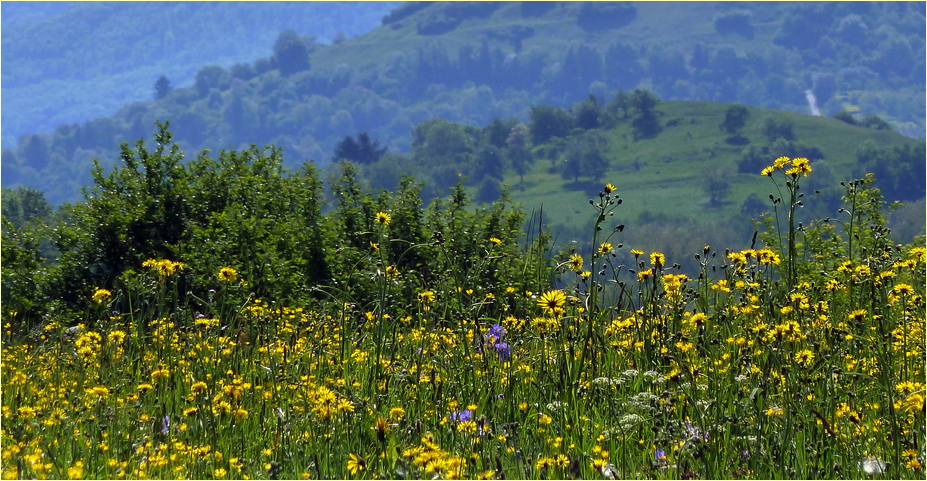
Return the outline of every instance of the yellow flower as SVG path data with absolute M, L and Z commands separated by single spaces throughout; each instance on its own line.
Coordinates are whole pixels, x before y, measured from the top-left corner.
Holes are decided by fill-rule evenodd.
M 794 354 L 794 358 L 795 362 L 805 367 L 809 367 L 812 363 L 814 359 L 815 355 L 812 351 L 806 349 L 798 352 Z
M 222 267 L 219 271 L 217 275 L 218 279 L 225 282 L 233 282 L 237 280 L 238 274 L 234 268 L 230 267 Z
M 347 462 L 347 468 L 352 475 L 355 475 L 361 471 L 365 469 L 367 463 L 363 457 L 351 452 L 349 454 L 349 458 Z
M 78 479 L 83 478 L 84 470 L 84 463 L 81 461 L 77 461 L 74 466 L 69 467 L 67 471 L 69 479 Z
M 480 480 L 489 480 L 494 478 L 495 474 L 496 474 L 494 470 L 484 470 L 486 471 L 482 471 L 477 474 L 477 479 Z
M 425 290 L 418 294 L 419 301 L 422 305 L 423 311 L 430 311 L 430 305 L 435 301 L 435 295 L 433 291 L 429 290 Z
M 116 330 L 110 332 L 107 337 L 109 342 L 113 344 L 121 344 L 124 340 L 126 336 L 125 332 L 120 330 Z
M 387 266 L 385 272 L 386 277 L 390 278 L 394 278 L 399 276 L 399 272 L 398 267 L 390 265 L 392 266 Z
M 919 246 L 909 249 L 909 255 L 916 261 L 922 263 L 927 259 L 927 248 Z
M 500 245 L 502 242 L 502 240 L 496 237 L 492 237 L 488 240 L 493 244 L 496 245 Z
M 457 432 L 466 432 L 471 433 L 476 432 L 477 428 L 477 424 L 473 420 L 461 421 L 457 426 Z
M 391 217 L 390 214 L 381 211 L 376 214 L 376 218 L 375 219 L 378 224 L 383 225 L 389 225 L 391 221 Z
M 111 291 L 102 288 L 98 288 L 92 296 L 92 300 L 96 303 L 101 304 L 105 303 L 112 299 L 112 295 Z
M 637 249 L 631 249 L 631 252 L 635 257 L 636 258 L 644 254 L 644 251 Z
M 405 416 L 405 412 L 404 408 L 400 407 L 392 407 L 389 411 L 389 418 L 396 421 L 402 420 Z
M 650 254 L 650 262 L 657 268 L 662 268 L 665 262 L 665 258 L 664 254 L 658 252 L 654 252 Z
M 168 277 L 174 274 L 176 271 L 184 268 L 184 263 L 176 262 L 164 259 L 161 260 L 149 259 L 142 263 L 142 266 L 156 270 L 161 276 Z
M 800 174 L 803 176 L 807 176 L 812 170 L 809 160 L 806 158 L 796 158 L 792 160 L 792 168 L 785 172 L 790 175 L 795 174 Z
M 608 183 L 603 187 L 603 191 L 607 194 L 609 194 L 615 191 L 616 187 L 612 184 Z
M 583 267 L 584 259 L 580 254 L 574 253 L 570 255 L 567 265 L 572 271 L 578 271 Z
M 647 270 L 642 270 L 638 272 L 637 276 L 639 281 L 644 281 L 651 277 L 653 273 L 652 269 L 645 269 Z
M 761 175 L 768 176 L 772 176 L 772 174 L 775 170 L 773 166 L 768 166 L 764 168 L 763 168 L 761 172 Z
M 605 255 L 609 254 L 613 250 L 613 246 L 612 244 L 608 242 L 604 242 L 599 246 L 598 253 L 601 255 Z
M 561 312 L 566 300 L 565 294 L 560 290 L 551 290 L 542 294 L 538 301 L 538 305 L 542 308 L 544 312 L 553 313 L 557 313 Z
M 774 160 L 773 165 L 774 169 L 781 169 L 785 167 L 789 162 L 790 161 L 789 157 L 783 156 Z

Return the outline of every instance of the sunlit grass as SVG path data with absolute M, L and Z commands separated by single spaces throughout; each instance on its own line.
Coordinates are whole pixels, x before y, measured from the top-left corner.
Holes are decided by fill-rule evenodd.
M 3 342 L 2 471 L 4 478 L 208 479 L 299 478 L 752 478 L 923 478 L 925 422 L 924 343 L 924 246 L 894 247 L 879 228 L 879 196 L 862 181 L 848 187 L 848 221 L 768 232 L 769 245 L 733 252 L 706 246 L 697 254 L 701 271 L 691 278 L 676 271 L 673 260 L 640 246 L 621 247 L 622 229 L 610 224 L 609 213 L 621 208 L 610 184 L 588 211 L 599 228 L 589 241 L 590 258 L 561 253 L 557 281 L 538 293 L 512 285 L 473 285 L 467 272 L 425 288 L 388 263 L 390 212 L 377 213 L 378 235 L 352 275 L 373 279 L 377 301 L 361 306 L 335 292 L 326 300 L 283 306 L 247 295 L 248 281 L 231 265 L 216 271 L 212 296 L 194 310 L 177 289 L 177 279 L 188 266 L 153 258 L 111 290 L 88 292 L 94 307 L 83 319 L 49 319 L 28 340 Z M 496 268 L 502 239 L 489 238 L 475 271 Z M 621 266 L 614 252 L 628 249 L 634 261 Z M 795 185 L 801 173 L 785 177 Z

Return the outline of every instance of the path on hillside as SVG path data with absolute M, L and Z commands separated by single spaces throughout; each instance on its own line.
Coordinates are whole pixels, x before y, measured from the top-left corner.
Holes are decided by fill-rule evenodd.
M 805 92 L 811 111 L 811 115 L 816 116 L 821 116 L 820 112 L 816 104 L 816 99 L 811 89 L 805 90 Z

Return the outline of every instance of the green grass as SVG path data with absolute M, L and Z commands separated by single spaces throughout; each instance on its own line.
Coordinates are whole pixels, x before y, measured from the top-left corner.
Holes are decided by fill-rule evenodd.
M 378 293 L 375 301 L 361 306 L 335 286 L 322 288 L 331 296 L 284 306 L 249 295 L 251 281 L 228 266 L 212 276 L 213 291 L 201 300 L 182 293 L 182 278 L 203 267 L 152 260 L 123 275 L 118 285 L 86 293 L 94 300 L 82 317 L 48 317 L 26 338 L 13 338 L 9 323 L 4 324 L 2 414 L 3 478 L 174 479 L 338 478 L 343 479 L 604 479 L 709 479 L 860 478 L 874 473 L 893 479 L 924 479 L 924 245 L 897 248 L 884 236 L 880 196 L 864 181 L 846 190 L 851 228 L 822 222 L 806 233 L 767 231 L 772 246 L 738 252 L 702 251 L 699 278 L 683 276 L 670 267 L 675 260 L 649 249 L 622 266 L 609 251 L 574 259 L 558 268 L 560 284 L 534 291 L 477 283 L 482 272 L 515 268 L 531 251 L 510 255 L 503 249 L 515 239 L 480 240 L 483 250 L 469 270 L 459 265 L 424 287 L 415 273 L 385 270 L 393 226 L 380 214 L 375 234 L 381 249 L 363 251 L 354 271 L 335 273 L 337 279 L 368 278 Z M 588 247 L 621 240 L 607 214 L 624 210 L 609 192 L 592 208 L 583 202 L 580 216 L 596 218 L 603 231 L 580 241 Z M 779 234 L 800 243 L 792 258 L 772 240 Z M 450 244 L 435 243 L 437 256 L 461 260 Z M 601 272 L 574 273 L 605 264 Z
M 549 160 L 538 160 L 522 185 L 517 174 L 509 173 L 503 182 L 512 187 L 512 199 L 526 206 L 544 206 L 551 224 L 575 228 L 584 227 L 589 220 L 577 213 L 598 190 L 602 182 L 609 180 L 615 185 L 624 201 L 620 214 L 621 219 L 636 220 L 641 213 L 663 214 L 673 219 L 722 222 L 737 218 L 742 202 L 753 192 L 764 198 L 768 192 L 775 194 L 767 179 L 756 172 L 738 173 L 737 162 L 747 145 L 729 145 L 723 141 L 729 136 L 717 128 L 731 104 L 704 102 L 667 101 L 659 104 L 658 109 L 664 113 L 660 120 L 679 119 L 679 125 L 667 127 L 656 138 L 634 141 L 627 122 L 606 133 L 610 141 L 609 169 L 601 179 L 580 178 L 579 185 L 548 172 L 552 164 Z M 750 117 L 741 134 L 759 147 L 771 144 L 760 131 L 763 119 L 768 117 L 793 122 L 796 142 L 819 148 L 826 156 L 820 163 L 830 168 L 837 182 L 851 180 L 856 166 L 855 150 L 868 138 L 882 146 L 914 141 L 894 132 L 880 131 L 850 125 L 835 119 L 753 107 L 747 107 Z M 721 206 L 711 206 L 704 187 L 707 175 L 723 174 L 731 185 L 730 194 Z M 639 161 L 640 170 L 634 170 L 632 163 Z

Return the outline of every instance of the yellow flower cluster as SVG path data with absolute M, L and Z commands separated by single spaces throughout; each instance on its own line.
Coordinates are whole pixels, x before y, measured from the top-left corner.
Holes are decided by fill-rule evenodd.
M 184 265 L 183 263 L 162 259 L 157 260 L 153 259 L 149 259 L 141 263 L 143 267 L 149 268 L 157 272 L 160 276 L 167 277 L 171 276 L 177 271 L 183 269 Z
M 780 157 L 774 160 L 773 164 L 762 169 L 761 174 L 767 176 L 771 176 L 777 170 L 784 170 L 785 175 L 797 178 L 799 175 L 807 177 L 812 171 L 809 159 L 801 157 L 792 159 L 788 157 Z

